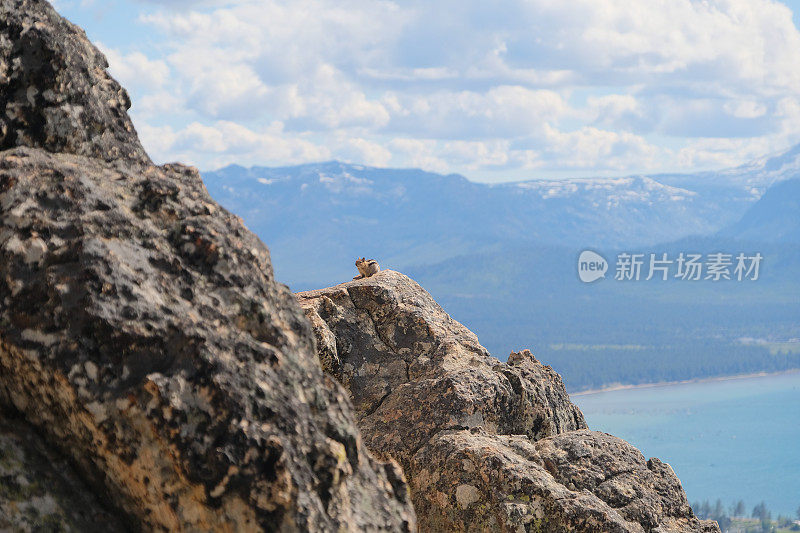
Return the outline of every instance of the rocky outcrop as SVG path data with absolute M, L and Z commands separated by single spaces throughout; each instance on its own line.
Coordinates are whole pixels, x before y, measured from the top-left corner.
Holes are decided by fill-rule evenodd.
M 106 72 L 107 60 L 88 40 L 83 31 L 58 15 L 48 3 L 42 0 L 0 0 L 0 150 L 21 146 L 35 147 L 56 153 L 69 153 L 111 160 L 122 158 L 146 163 L 150 162 L 135 133 L 127 112 L 131 105 L 128 93 Z
M 234 217 L 210 199 L 196 170 L 179 165 L 151 166 L 124 111 L 129 106 L 123 90 L 104 72 L 105 60 L 75 27 L 58 17 L 44 0 L 0 0 L 0 147 L 0 171 L 0 400 L 68 461 L 95 494 L 102 494 L 115 515 L 136 529 L 181 531 L 238 530 L 322 531 L 415 530 L 415 519 L 403 474 L 396 463 L 376 461 L 363 445 L 346 391 L 320 369 L 311 328 L 289 290 L 275 281 L 267 248 Z
M 298 298 L 314 328 L 323 367 L 340 381 L 351 393 L 361 427 L 370 449 L 405 461 L 440 430 L 481 427 L 492 433 L 521 434 L 536 439 L 586 427 L 582 414 L 570 401 L 557 373 L 541 364 L 528 352 L 512 355 L 505 364 L 490 356 L 472 332 L 446 314 L 427 292 L 407 277 L 394 271 L 386 271 L 365 279 L 322 290 L 299 293 Z
M 349 389 L 366 443 L 378 455 L 399 460 L 407 474 L 422 531 L 481 531 L 616 532 L 718 531 L 715 524 L 698 521 L 691 511 L 681 485 L 671 468 L 657 459 L 646 460 L 636 448 L 613 436 L 588 430 L 579 409 L 571 403 L 559 375 L 528 352 L 512 353 L 506 364 L 490 356 L 472 332 L 448 316 L 419 285 L 396 271 L 383 271 L 371 277 L 296 295 L 314 328 L 320 360 L 324 368 Z

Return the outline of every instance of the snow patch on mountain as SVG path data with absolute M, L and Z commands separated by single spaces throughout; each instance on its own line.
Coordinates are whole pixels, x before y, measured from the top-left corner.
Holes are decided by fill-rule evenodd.
M 666 185 L 648 177 L 642 176 L 619 178 L 581 178 L 558 180 L 534 180 L 516 183 L 512 185 L 525 190 L 536 191 L 542 199 L 564 198 L 580 194 L 602 195 L 612 203 L 618 203 L 632 201 L 648 202 L 653 201 L 667 201 L 678 202 L 697 196 L 697 193 L 683 188 Z

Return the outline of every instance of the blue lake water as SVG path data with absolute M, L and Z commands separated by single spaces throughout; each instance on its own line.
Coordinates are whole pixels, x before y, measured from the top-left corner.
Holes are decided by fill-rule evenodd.
M 690 502 L 721 499 L 726 506 L 740 499 L 744 500 L 749 510 L 763 499 L 774 516 L 782 514 L 794 517 L 800 503 L 800 372 L 789 374 L 623 390 L 572 396 L 573 400 L 582 410 L 591 429 L 612 433 L 636 445 L 646 457 L 658 457 L 671 465 L 681 480 Z

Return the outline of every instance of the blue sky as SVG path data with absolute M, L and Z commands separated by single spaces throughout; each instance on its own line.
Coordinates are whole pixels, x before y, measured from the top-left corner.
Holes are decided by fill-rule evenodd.
M 334 159 L 377 166 L 418 167 L 440 172 L 456 172 L 484 181 L 532 178 L 692 171 L 736 165 L 800 142 L 800 2 L 765 0 L 508 0 L 501 2 L 458 1 L 244 0 L 231 1 L 57 0 L 54 4 L 63 15 L 83 27 L 109 59 L 111 71 L 131 93 L 134 104 L 131 114 L 144 144 L 157 162 L 184 161 L 208 170 L 228 164 L 284 165 Z

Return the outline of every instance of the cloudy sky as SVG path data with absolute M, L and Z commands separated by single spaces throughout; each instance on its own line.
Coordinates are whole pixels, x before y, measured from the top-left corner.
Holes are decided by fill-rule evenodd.
M 157 162 L 180 160 L 207 170 L 230 164 L 284 165 L 333 159 L 378 166 L 408 166 L 443 172 L 457 172 L 482 181 L 534 178 L 688 171 L 736 165 L 800 142 L 800 0 L 541 0 L 474 1 L 260 0 L 55 0 L 60 13 L 82 26 L 110 60 L 112 74 L 127 87 L 135 103 L 131 114 L 147 149 Z

